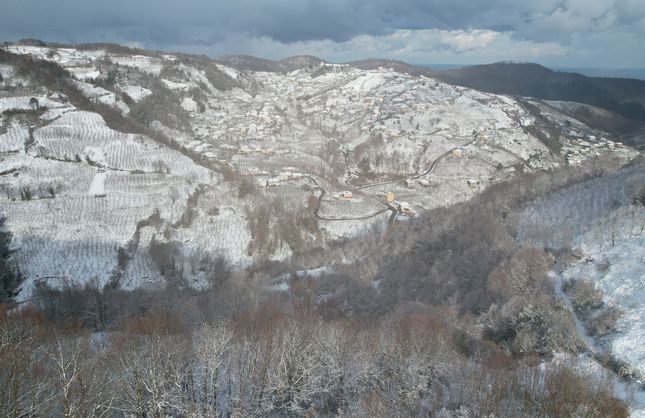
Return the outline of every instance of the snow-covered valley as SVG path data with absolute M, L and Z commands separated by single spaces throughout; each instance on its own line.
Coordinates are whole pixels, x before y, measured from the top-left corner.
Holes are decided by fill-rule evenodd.
M 515 416 L 526 407 L 537 413 L 552 399 L 556 417 L 561 385 L 575 416 L 603 416 L 604 407 L 643 416 L 645 247 L 645 166 L 639 152 L 619 142 L 621 138 L 591 127 L 571 116 L 578 104 L 486 93 L 386 67 L 363 69 L 302 56 L 274 62 L 271 72 L 245 70 L 252 57 L 229 57 L 225 60 L 131 49 L 114 45 L 42 46 L 29 42 L 4 45 L 0 50 L 0 233 L 3 294 L 12 304 L 12 314 L 29 316 L 33 305 L 52 321 L 75 320 L 96 331 L 108 351 L 161 333 L 183 342 L 148 347 L 203 349 L 204 360 L 219 349 L 229 365 L 214 372 L 211 383 L 222 412 L 246 396 L 239 375 L 218 387 L 217 379 L 247 370 L 242 358 L 268 340 L 266 356 L 279 373 L 301 360 L 309 362 L 302 381 L 313 386 L 311 398 L 326 399 L 325 384 L 336 385 L 337 356 L 360 371 L 352 382 L 361 405 L 342 416 L 393 416 L 385 412 L 368 414 L 376 390 L 416 411 L 443 411 L 441 416 Z M 249 406 L 270 411 L 280 390 L 267 386 Z M 633 390 L 634 404 L 609 405 L 616 393 L 626 401 Z M 189 391 L 183 374 L 169 391 Z M 304 415 L 309 401 L 289 406 Z M 201 347 L 204 331 L 215 346 Z M 200 358 L 182 370 L 204 367 Z M 211 320 L 219 328 L 195 330 Z M 114 375 L 130 376 L 131 364 Z M 239 382 L 239 399 L 230 394 Z

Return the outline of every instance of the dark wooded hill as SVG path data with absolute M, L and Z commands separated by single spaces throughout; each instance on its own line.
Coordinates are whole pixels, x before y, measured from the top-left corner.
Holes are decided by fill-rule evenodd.
M 503 63 L 471 66 L 440 71 L 437 77 L 446 82 L 489 92 L 539 98 L 547 100 L 576 102 L 594 106 L 616 113 L 627 119 L 645 123 L 645 81 L 633 79 L 588 77 L 577 73 L 556 72 L 537 64 L 527 63 Z

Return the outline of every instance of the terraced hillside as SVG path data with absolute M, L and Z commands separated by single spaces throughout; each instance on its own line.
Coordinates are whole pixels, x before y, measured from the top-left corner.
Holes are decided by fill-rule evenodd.
M 557 106 L 522 98 L 491 94 L 443 83 L 424 75 L 412 75 L 381 67 L 371 70 L 307 59 L 305 65 L 284 61 L 281 72 L 241 71 L 202 57 L 166 54 L 106 46 L 50 47 L 5 45 L 0 59 L 0 208 L 12 237 L 11 267 L 25 280 L 17 291 L 19 300 L 28 300 L 41 282 L 52 286 L 95 281 L 129 289 L 175 281 L 183 286 L 202 287 L 218 279 L 220 260 L 237 270 L 268 262 L 280 262 L 306 269 L 344 264 L 347 260 L 324 253 L 337 242 L 402 222 L 424 211 L 470 199 L 489 186 L 507 180 L 517 173 L 547 170 L 604 158 L 626 163 L 639 153 L 560 111 Z

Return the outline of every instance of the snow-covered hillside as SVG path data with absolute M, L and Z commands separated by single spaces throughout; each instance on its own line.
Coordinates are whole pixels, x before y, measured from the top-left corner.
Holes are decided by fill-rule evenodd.
M 598 318 L 609 308 L 619 313 L 616 321 L 604 334 L 587 337 L 595 353 L 606 351 L 623 364 L 621 373 L 634 376 L 637 381 L 636 387 L 634 416 L 645 416 L 645 394 L 642 389 L 645 372 L 645 270 L 645 207 L 641 201 L 645 194 L 645 166 L 641 163 L 615 173 L 568 187 L 544 197 L 524 212 L 520 224 L 520 241 L 531 245 L 544 246 L 558 249 L 571 248 L 578 252 L 579 259 L 566 267 L 556 283 L 591 281 L 602 291 L 604 305 L 592 312 L 590 318 Z M 586 329 L 580 329 L 580 333 L 589 334 Z M 556 289 L 565 298 L 564 293 Z
M 450 85 L 426 77 L 403 74 L 387 68 L 371 70 L 321 63 L 289 73 L 241 72 L 202 58 L 120 51 L 8 45 L 9 53 L 50 61 L 68 71 L 76 96 L 32 75 L 20 73 L 19 58 L 0 63 L 0 191 L 1 211 L 13 236 L 11 264 L 25 279 L 18 299 L 28 299 L 40 280 L 54 286 L 63 283 L 85 283 L 96 277 L 101 285 L 116 280 L 124 289 L 157 284 L 171 277 L 198 288 L 212 279 L 214 261 L 223 258 L 230 265 L 240 269 L 255 262 L 295 260 L 305 268 L 316 268 L 298 257 L 308 249 L 323 248 L 333 240 L 354 237 L 372 228 L 429 209 L 467 200 L 491 184 L 505 180 L 516 173 L 573 165 L 605 153 L 626 162 L 638 153 L 609 140 L 609 136 L 558 112 L 557 108 Z M 141 126 L 139 133 L 125 132 L 128 126 Z M 131 121 L 121 127 L 114 120 Z

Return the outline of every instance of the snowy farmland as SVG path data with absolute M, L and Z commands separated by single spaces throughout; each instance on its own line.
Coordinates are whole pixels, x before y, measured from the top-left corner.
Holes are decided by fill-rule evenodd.
M 297 253 L 295 245 L 320 247 L 331 241 L 351 238 L 426 210 L 467 200 L 492 184 L 503 181 L 516 174 L 577 164 L 605 153 L 625 162 L 638 154 L 629 148 L 615 146 L 605 135 L 559 113 L 557 105 L 534 104 L 540 115 L 532 114 L 515 98 L 484 93 L 386 69 L 362 70 L 346 65 L 323 64 L 286 73 L 242 72 L 210 61 L 150 53 L 16 45 L 8 45 L 7 51 L 52 62 L 69 71 L 70 84 L 92 104 L 85 109 L 55 88 L 17 75 L 11 65 L 0 63 L 1 82 L 13 90 L 0 93 L 0 210 L 13 237 L 12 265 L 26 278 L 19 298 L 27 299 L 40 279 L 54 286 L 97 279 L 101 285 L 117 278 L 124 289 L 156 285 L 173 275 L 191 286 L 202 287 L 212 275 L 209 264 L 220 256 L 238 270 L 264 260 L 287 261 Z M 554 151 L 527 128 L 539 118 L 553 121 L 553 130 L 560 133 L 561 151 Z M 113 123 L 119 116 L 142 126 L 138 133 L 126 132 Z M 166 142 L 141 133 L 145 128 L 167 137 Z M 260 239 L 271 241 L 271 245 L 257 245 Z M 396 202 L 385 201 L 389 192 Z

